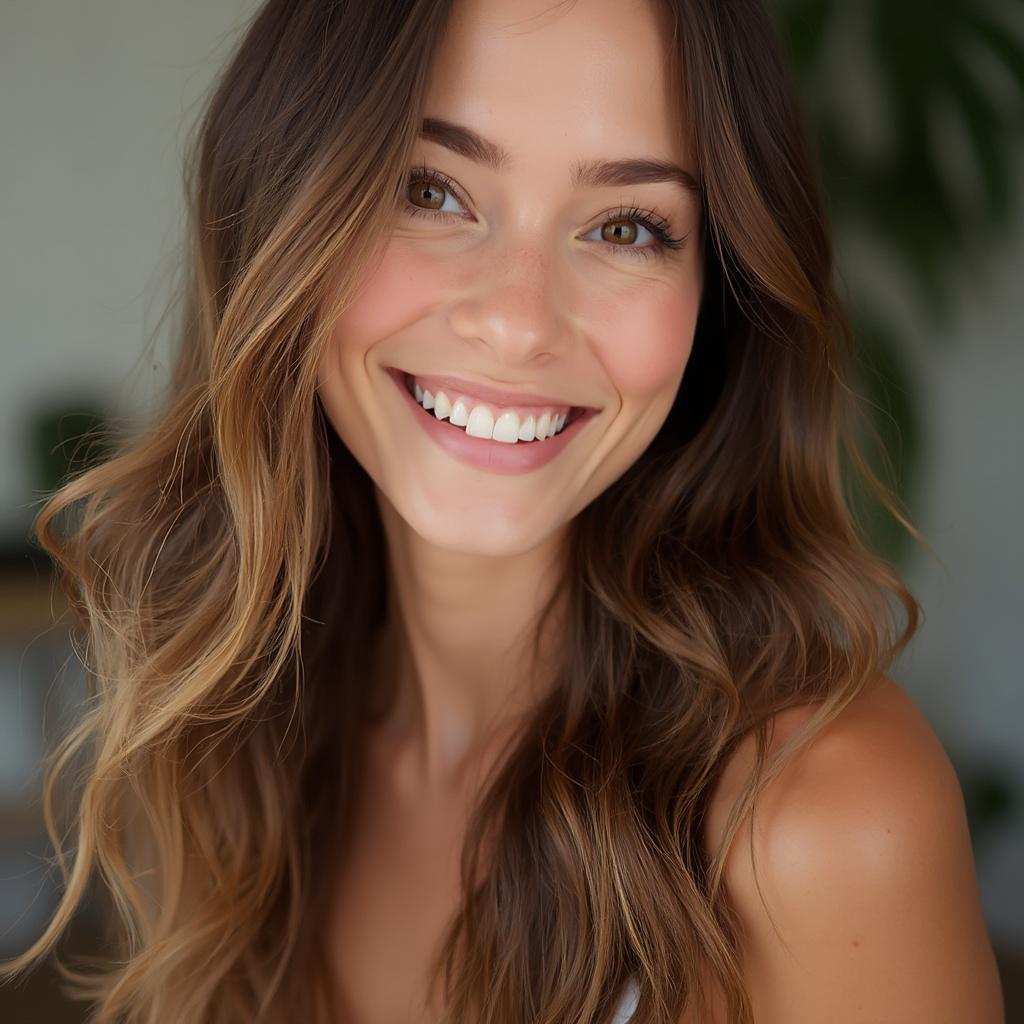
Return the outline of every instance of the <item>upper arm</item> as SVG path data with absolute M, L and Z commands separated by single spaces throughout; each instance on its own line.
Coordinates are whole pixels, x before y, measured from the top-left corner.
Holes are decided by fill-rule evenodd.
M 890 683 L 883 693 L 854 703 L 767 786 L 755 810 L 753 837 L 754 866 L 750 863 L 748 822 L 737 831 L 725 863 L 726 892 L 740 923 L 743 978 L 759 1024 L 1002 1024 L 1004 1012 L 996 962 L 983 921 L 961 789 L 950 761 L 920 712 Z

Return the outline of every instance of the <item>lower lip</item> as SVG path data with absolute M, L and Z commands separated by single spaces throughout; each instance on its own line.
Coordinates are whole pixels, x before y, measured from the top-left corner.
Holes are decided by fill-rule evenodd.
M 555 436 L 542 441 L 507 443 L 471 436 L 463 429 L 438 418 L 420 405 L 406 387 L 406 375 L 401 371 L 390 367 L 387 372 L 394 382 L 413 416 L 427 434 L 442 448 L 457 459 L 469 465 L 496 473 L 505 474 L 526 473 L 545 465 L 558 455 L 596 414 L 597 410 L 587 410 Z

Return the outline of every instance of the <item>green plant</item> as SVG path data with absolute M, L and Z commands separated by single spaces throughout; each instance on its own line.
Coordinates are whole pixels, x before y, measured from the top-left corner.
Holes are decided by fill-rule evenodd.
M 31 448 L 36 488 L 41 493 L 50 494 L 69 478 L 102 461 L 111 453 L 106 436 L 107 414 L 89 395 L 77 401 L 61 399 L 50 401 L 34 410 L 30 418 Z
M 1022 176 L 1015 171 L 1024 120 L 1024 2 L 1009 0 L 996 4 L 965 0 L 772 0 L 771 6 L 801 92 L 835 230 L 839 267 L 843 268 L 846 243 L 856 232 L 900 271 L 931 337 L 939 337 L 955 311 L 960 280 L 983 281 L 988 249 L 1007 223 L 1020 195 Z M 892 470 L 878 452 L 872 466 L 894 485 L 904 504 L 912 508 L 916 466 L 922 442 L 911 350 L 898 325 L 866 295 L 854 267 L 842 269 L 860 356 L 860 377 L 854 384 L 867 401 Z M 865 527 L 873 546 L 894 562 L 906 558 L 909 535 L 870 499 L 864 498 Z

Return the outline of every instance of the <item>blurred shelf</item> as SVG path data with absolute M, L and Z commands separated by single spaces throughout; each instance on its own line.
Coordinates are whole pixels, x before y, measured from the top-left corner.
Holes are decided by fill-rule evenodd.
M 0 803 L 0 835 L 3 839 L 24 838 L 45 835 L 45 827 L 41 805 L 37 799 L 30 803 Z
M 0 569 L 0 643 L 15 643 L 33 640 L 39 633 L 59 624 L 68 607 L 63 593 L 53 574 L 6 566 Z

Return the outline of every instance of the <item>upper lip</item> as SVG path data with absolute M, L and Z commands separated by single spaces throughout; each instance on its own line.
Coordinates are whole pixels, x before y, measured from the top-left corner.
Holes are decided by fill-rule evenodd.
M 498 405 L 543 406 L 565 406 L 587 409 L 591 407 L 576 405 L 563 399 L 530 392 L 500 389 L 469 380 L 444 374 L 415 374 L 401 369 L 394 371 L 409 377 L 423 376 L 454 392 L 477 398 Z

